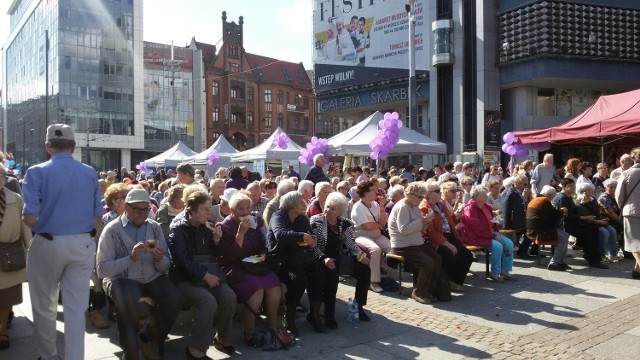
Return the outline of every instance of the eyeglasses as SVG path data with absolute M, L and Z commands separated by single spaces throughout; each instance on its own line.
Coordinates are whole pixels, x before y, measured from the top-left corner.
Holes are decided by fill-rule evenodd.
M 143 213 L 147 213 L 149 212 L 151 208 L 150 207 L 146 207 L 142 208 L 136 207 L 129 204 L 127 204 L 134 212 Z
M 459 191 L 457 189 L 453 189 L 451 190 L 450 191 L 450 192 L 455 194 L 456 193 Z
M 430 192 L 434 193 L 439 193 L 442 191 L 439 189 L 437 189 Z
M 412 195 L 419 199 L 424 199 L 424 196 L 423 195 L 411 194 Z

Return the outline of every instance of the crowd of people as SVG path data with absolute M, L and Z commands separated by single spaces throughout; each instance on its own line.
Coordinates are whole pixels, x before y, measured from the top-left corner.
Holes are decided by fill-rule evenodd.
M 427 169 L 408 166 L 401 170 L 393 167 L 376 175 L 369 168 L 325 169 L 326 161 L 320 153 L 304 179 L 291 167 L 276 177 L 270 169 L 262 176 L 243 167 L 220 168 L 211 179 L 188 163 L 178 165 L 176 169 L 129 172 L 125 169 L 99 172 L 71 158 L 76 143 L 70 127 L 58 124 L 49 126 L 45 145 L 52 159 L 29 169 L 21 184 L 0 165 L 0 243 L 21 243 L 27 254 L 27 267 L 0 274 L 0 349 L 9 348 L 8 326 L 12 306 L 22 302 L 22 283 L 28 279 L 34 318 L 34 345 L 40 358 L 56 357 L 55 306 L 61 293 L 65 319 L 65 359 L 83 359 L 84 313 L 88 310 L 92 325 L 99 329 L 110 328 L 110 320 L 115 320 L 124 359 L 163 358 L 165 340 L 182 308 L 189 305 L 195 312 L 185 356 L 191 359 L 206 359 L 209 346 L 227 354 L 235 353 L 231 331 L 239 303 L 242 307 L 244 341 L 251 346 L 257 343 L 256 316 L 265 315 L 264 323 L 271 328 L 285 328 L 291 335 L 300 336 L 296 314 L 302 310 L 313 331 L 324 333 L 339 326 L 336 316 L 336 295 L 341 275 L 354 278 L 359 321 L 371 321 L 366 309 L 368 292 L 383 293 L 383 275 L 398 275 L 386 262 L 385 253 L 400 256 L 415 277 L 411 298 L 424 305 L 452 299 L 451 293 L 465 293 L 465 280 L 475 256 L 470 249 L 487 249 L 491 255 L 490 280 L 499 283 L 518 280 L 514 272 L 514 256 L 526 261 L 540 253 L 539 242 L 556 243 L 547 269 L 564 272 L 572 268 L 565 262 L 568 248 L 581 249 L 588 266 L 603 269 L 627 257 L 636 259 L 631 278 L 640 280 L 640 191 L 634 192 L 640 179 L 640 147 L 620 157 L 620 167 L 611 170 L 605 162 L 596 166 L 579 159 L 569 159 L 565 168 L 555 168 L 553 154 L 546 154 L 541 164 L 525 161 L 508 172 L 487 160 L 476 170 L 471 163 L 450 162 Z M 305 291 L 309 300 L 308 310 L 300 303 Z M 505 236 L 505 228 L 515 236 Z

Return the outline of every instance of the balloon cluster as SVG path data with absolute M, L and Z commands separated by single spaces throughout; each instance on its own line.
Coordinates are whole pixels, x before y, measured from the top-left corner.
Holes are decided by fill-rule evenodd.
M 504 144 L 502 146 L 502 151 L 512 156 L 528 156 L 528 151 L 526 147 L 520 143 L 518 138 L 511 132 L 507 132 L 503 137 Z
M 300 154 L 298 161 L 301 163 L 311 166 L 314 164 L 313 157 L 318 154 L 323 154 L 327 159 L 328 155 L 328 139 L 322 138 L 318 138 L 316 136 L 312 137 L 310 142 L 307 143 L 305 148 L 301 149 Z
M 400 129 L 403 125 L 403 123 L 399 118 L 399 114 L 396 112 L 390 113 L 386 112 L 384 116 L 384 120 L 380 120 L 379 125 L 379 129 L 375 138 L 370 141 L 369 145 L 372 151 L 370 157 L 375 160 L 383 160 L 387 158 L 391 149 L 399 142 L 400 136 Z
M 215 164 L 219 159 L 219 154 L 217 150 L 215 149 L 214 149 L 208 154 L 207 159 L 207 163 L 209 166 Z
M 143 161 L 136 165 L 136 169 L 137 169 L 142 172 L 145 172 L 145 174 L 147 170 L 147 166 L 146 162 Z
M 273 140 L 273 144 L 275 144 L 281 149 L 285 149 L 287 148 L 290 141 L 290 139 L 287 135 L 286 133 L 282 132 L 280 133 L 276 133 L 274 136 Z

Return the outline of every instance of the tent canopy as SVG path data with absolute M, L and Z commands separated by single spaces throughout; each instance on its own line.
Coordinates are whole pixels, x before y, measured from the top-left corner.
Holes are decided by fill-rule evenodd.
M 214 165 L 217 167 L 228 167 L 231 163 L 231 155 L 239 152 L 227 140 L 224 135 L 220 135 L 216 141 L 207 149 L 200 153 L 185 159 L 185 162 L 195 165 L 207 165 L 208 161 L 208 156 L 214 149 L 217 150 L 219 159 Z
M 174 145 L 174 146 L 162 153 L 152 158 L 144 161 L 148 167 L 165 166 L 176 166 L 184 161 L 188 157 L 196 155 L 197 153 L 191 149 L 183 142 L 180 141 Z
M 251 162 L 255 160 L 297 160 L 300 155 L 300 151 L 302 148 L 292 140 L 289 143 L 287 149 L 281 149 L 275 144 L 273 142 L 275 134 L 283 133 L 282 129 L 279 126 L 272 135 L 259 145 L 251 149 L 233 154 L 231 156 L 231 161 L 235 163 L 242 162 Z
M 574 118 L 560 125 L 546 129 L 513 132 L 523 144 L 542 142 L 549 142 L 561 144 L 605 144 L 627 136 L 640 135 L 640 89 L 624 93 L 600 97 L 595 103 L 582 113 Z
M 334 136 L 328 140 L 330 154 L 342 155 L 369 156 L 372 151 L 369 145 L 370 141 L 375 137 L 379 128 L 378 124 L 380 120 L 384 120 L 384 115 L 377 111 L 357 124 Z M 436 141 L 405 126 L 400 129 L 400 140 L 389 152 L 390 155 L 431 154 L 446 154 L 446 144 Z

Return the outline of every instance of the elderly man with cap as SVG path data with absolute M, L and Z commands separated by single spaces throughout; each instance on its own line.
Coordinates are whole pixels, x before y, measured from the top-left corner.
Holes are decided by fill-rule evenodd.
M 133 189 L 126 196 L 124 214 L 106 225 L 99 239 L 96 268 L 99 277 L 104 279 L 103 283 L 106 293 L 116 304 L 118 335 L 125 359 L 139 359 L 138 348 L 142 349 L 145 360 L 163 357 L 163 344 L 184 302 L 184 297 L 168 278 L 167 273 L 171 264 L 168 247 L 159 224 L 147 218 L 150 208 L 150 198 L 145 189 Z M 150 321 L 145 329 L 140 329 L 142 298 L 151 298 L 153 303 Z
M 51 159 L 31 167 L 26 174 L 23 184 L 24 204 L 22 215 L 23 221 L 35 234 L 28 252 L 27 268 L 34 323 L 34 348 L 39 357 L 46 359 L 58 356 L 56 344 L 56 325 L 58 293 L 62 293 L 63 298 L 65 345 L 64 359 L 84 359 L 85 311 L 88 303 L 89 279 L 94 266 L 96 246 L 94 240 L 97 227 L 101 224 L 102 208 L 97 176 L 94 169 L 73 159 L 72 155 L 76 145 L 71 127 L 63 124 L 52 124 L 47 129 L 45 148 Z

